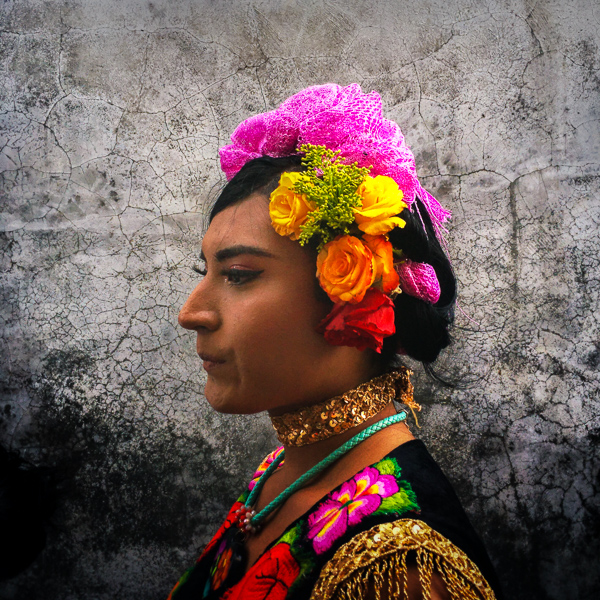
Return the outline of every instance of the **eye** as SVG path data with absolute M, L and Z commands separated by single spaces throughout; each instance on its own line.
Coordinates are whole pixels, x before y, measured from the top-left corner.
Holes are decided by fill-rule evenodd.
M 222 271 L 222 275 L 226 278 L 229 284 L 234 285 L 242 285 L 255 279 L 264 271 L 260 270 L 237 269 L 233 268 L 231 269 L 227 269 Z

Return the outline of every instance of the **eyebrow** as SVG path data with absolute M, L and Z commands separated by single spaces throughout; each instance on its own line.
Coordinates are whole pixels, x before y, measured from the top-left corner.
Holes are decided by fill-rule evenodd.
M 216 261 L 219 262 L 242 255 L 250 255 L 270 258 L 274 258 L 274 255 L 266 250 L 258 247 L 245 245 L 234 245 L 217 251 L 215 255 Z M 200 253 L 200 259 L 205 262 L 207 261 L 202 250 Z

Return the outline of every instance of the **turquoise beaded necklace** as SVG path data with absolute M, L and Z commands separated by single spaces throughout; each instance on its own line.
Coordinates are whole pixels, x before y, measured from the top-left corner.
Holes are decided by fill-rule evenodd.
M 246 500 L 246 504 L 237 510 L 238 518 L 238 526 L 248 534 L 252 534 L 256 532 L 267 517 L 280 506 L 292 495 L 309 481 L 363 441 L 379 431 L 391 425 L 406 420 L 406 412 L 402 411 L 397 414 L 381 420 L 365 429 L 350 439 L 305 473 L 289 486 L 262 510 L 257 513 L 252 508 L 262 488 L 269 477 L 278 467 L 284 458 L 285 451 L 282 451 L 261 476 Z

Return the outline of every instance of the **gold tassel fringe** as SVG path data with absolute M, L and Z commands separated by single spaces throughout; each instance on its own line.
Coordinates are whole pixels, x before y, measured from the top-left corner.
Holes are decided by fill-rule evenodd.
M 362 600 L 368 597 L 382 600 L 408 598 L 408 576 L 407 557 L 412 553 L 415 557 L 424 600 L 431 600 L 432 573 L 437 572 L 443 580 L 452 600 L 495 600 L 495 595 L 475 564 L 457 547 L 423 522 L 411 519 L 403 519 L 379 525 L 356 536 L 338 550 L 334 556 L 323 568 L 311 596 L 311 600 Z

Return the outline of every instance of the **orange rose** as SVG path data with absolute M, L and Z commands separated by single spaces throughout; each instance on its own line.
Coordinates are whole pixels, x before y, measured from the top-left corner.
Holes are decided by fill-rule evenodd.
M 375 277 L 376 285 L 387 295 L 399 286 L 399 276 L 394 267 L 393 260 L 394 260 L 392 244 L 382 235 L 377 236 L 367 235 L 363 235 L 362 240 L 372 252 L 375 262 Z
M 380 175 L 373 177 L 368 176 L 358 189 L 357 194 L 362 198 L 362 208 L 354 208 L 355 218 L 360 230 L 370 235 L 379 235 L 384 234 L 396 227 L 405 227 L 405 221 L 397 216 L 407 205 L 403 200 L 403 192 L 399 188 L 397 183 L 389 177 Z
M 284 172 L 280 178 L 279 185 L 272 193 L 270 197 L 269 211 L 273 227 L 279 235 L 291 237 L 290 238 L 297 241 L 301 232 L 300 228 L 305 222 L 310 211 L 315 210 L 315 205 L 307 200 L 305 195 L 294 192 L 294 187 L 301 174 L 297 172 Z
M 366 292 L 375 280 L 375 260 L 371 251 L 360 239 L 349 235 L 343 235 L 336 238 L 324 246 L 317 258 L 317 274 L 321 286 L 326 292 L 331 300 L 335 302 L 347 302 L 356 303 L 361 302 Z

